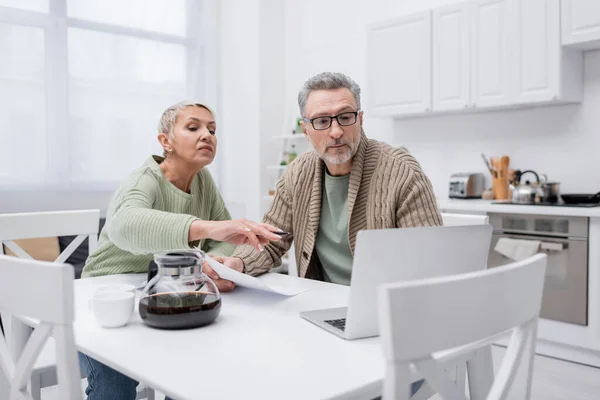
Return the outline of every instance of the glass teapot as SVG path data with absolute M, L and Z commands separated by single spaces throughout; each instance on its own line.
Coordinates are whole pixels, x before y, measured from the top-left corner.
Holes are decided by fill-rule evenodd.
M 158 267 L 157 273 L 147 284 L 144 289 L 139 302 L 139 313 L 142 320 L 146 325 L 156 328 L 165 329 L 184 329 L 198 327 L 212 323 L 219 315 L 221 307 L 221 296 L 218 289 L 212 280 L 202 272 L 202 264 L 204 260 L 205 253 L 199 250 L 186 249 L 184 250 L 172 250 L 154 254 L 154 261 Z

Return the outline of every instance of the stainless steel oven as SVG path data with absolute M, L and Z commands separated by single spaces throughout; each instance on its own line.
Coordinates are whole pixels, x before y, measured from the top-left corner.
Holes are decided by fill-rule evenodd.
M 488 262 L 489 267 L 494 267 L 509 263 L 514 261 L 494 250 L 499 239 L 504 237 L 517 239 L 541 241 L 540 252 L 545 252 L 548 256 L 548 262 L 540 317 L 554 320 L 582 325 L 587 325 L 588 277 L 588 217 L 574 217 L 510 214 L 490 214 L 490 221 L 494 230 Z

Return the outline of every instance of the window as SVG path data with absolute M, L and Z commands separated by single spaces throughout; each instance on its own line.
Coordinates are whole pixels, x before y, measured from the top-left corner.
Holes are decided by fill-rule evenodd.
M 206 81 L 201 74 L 206 69 L 201 57 L 206 35 L 202 28 L 202 0 L 0 0 L 0 150 L 0 189 L 44 187 L 60 188 L 112 190 L 150 155 L 163 152 L 156 139 L 156 128 L 161 112 L 170 105 L 185 99 L 204 99 L 204 88 L 199 84 Z
M 0 122 L 0 148 L 2 152 L 0 159 L 0 183 L 25 182 L 34 179 L 38 182 L 43 182 L 43 177 L 31 175 L 30 170 L 43 171 L 48 161 L 47 146 L 45 79 L 45 39 L 44 30 L 36 27 L 25 27 L 0 23 L 0 52 L 3 56 L 0 65 Z
M 35 11 L 42 12 L 49 12 L 49 0 L 0 0 L 0 7 L 6 6 L 7 7 L 13 7 L 25 10 Z

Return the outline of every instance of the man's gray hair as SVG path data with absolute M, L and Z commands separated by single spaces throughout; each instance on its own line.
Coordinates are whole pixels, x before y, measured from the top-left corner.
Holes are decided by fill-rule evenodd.
M 179 111 L 187 107 L 200 107 L 205 109 L 209 111 L 213 116 L 216 120 L 215 112 L 207 106 L 201 103 L 192 101 L 183 101 L 171 106 L 164 111 L 160 119 L 158 126 L 158 133 L 168 133 L 170 137 L 173 137 L 173 132 L 174 126 L 176 122 Z
M 300 110 L 301 116 L 304 117 L 304 115 L 307 99 L 311 91 L 316 90 L 331 90 L 343 88 L 349 89 L 352 93 L 359 109 L 361 108 L 360 95 L 361 90 L 358 84 L 350 78 L 342 73 L 328 72 L 323 72 L 308 79 L 304 84 L 298 95 L 298 103 Z

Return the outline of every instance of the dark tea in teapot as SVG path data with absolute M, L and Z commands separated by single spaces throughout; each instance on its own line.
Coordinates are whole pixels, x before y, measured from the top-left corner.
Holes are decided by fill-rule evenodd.
M 213 322 L 219 316 L 221 305 L 221 299 L 212 293 L 196 291 L 191 291 L 187 292 L 168 292 L 160 293 L 148 296 L 141 299 L 139 305 L 139 314 L 145 324 L 152 327 L 163 329 L 182 329 L 199 327 Z

